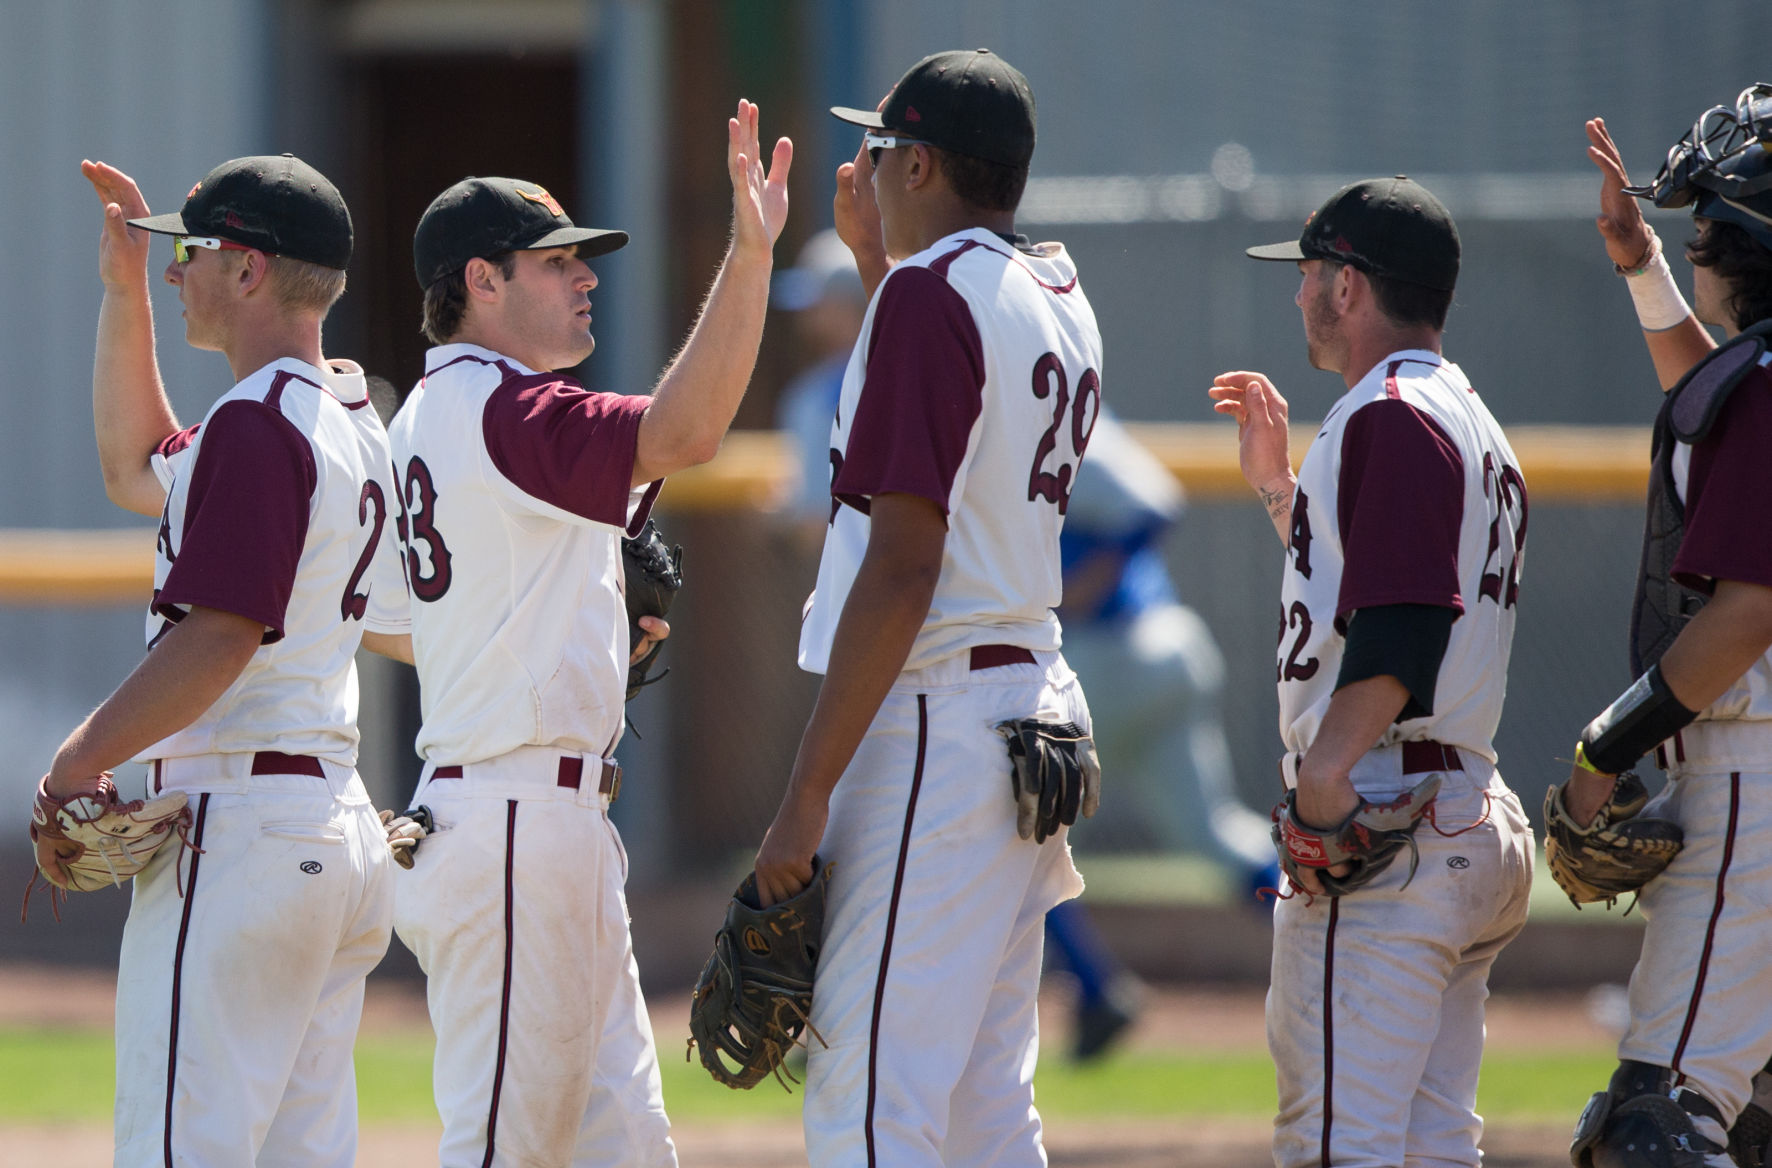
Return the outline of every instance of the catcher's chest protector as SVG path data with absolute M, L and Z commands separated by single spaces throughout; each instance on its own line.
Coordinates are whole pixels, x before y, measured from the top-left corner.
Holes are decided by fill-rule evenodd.
M 1758 323 L 1704 358 L 1667 395 L 1655 421 L 1643 549 L 1633 610 L 1630 649 L 1632 673 L 1638 676 L 1658 661 L 1688 621 L 1707 603 L 1707 596 L 1677 583 L 1671 573 L 1684 536 L 1684 504 L 1676 487 L 1674 457 L 1679 443 L 1694 444 L 1704 439 L 1732 391 L 1758 363 L 1772 330 L 1772 321 Z

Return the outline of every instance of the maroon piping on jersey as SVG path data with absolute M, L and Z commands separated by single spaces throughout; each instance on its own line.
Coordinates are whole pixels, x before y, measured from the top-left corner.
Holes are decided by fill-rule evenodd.
M 1028 274 L 1041 288 L 1058 295 L 1066 294 L 1076 289 L 1077 279 L 1075 275 L 1063 285 L 1054 285 L 1043 280 L 1015 254 L 997 249 L 977 240 L 967 240 L 958 247 L 931 262 L 928 267 L 945 279 L 952 264 L 964 253 L 974 248 L 982 248 L 1004 257 Z
M 1331 897 L 1325 942 L 1323 983 L 1321 990 L 1323 1017 L 1323 1114 L 1321 1134 L 1320 1157 L 1322 1168 L 1330 1168 L 1333 1113 L 1334 1053 L 1333 1018 L 1333 994 L 1334 946 L 1339 914 L 1340 897 Z
M 1713 953 L 1715 936 L 1725 903 L 1725 883 L 1732 859 L 1740 808 L 1740 773 L 1735 772 L 1730 774 L 1730 804 L 1727 830 L 1723 842 L 1723 853 L 1716 879 L 1714 900 L 1697 969 L 1689 993 L 1688 1007 L 1684 1024 L 1670 1064 L 1677 1076 L 1676 1085 L 1684 1085 L 1686 1080 L 1681 1061 L 1695 1025 L 1708 973 L 1708 967 Z
M 877 1168 L 874 1121 L 877 1092 L 877 1070 L 880 1024 L 894 932 L 902 892 L 914 818 L 923 775 L 928 735 L 927 695 L 918 694 L 918 735 L 914 770 L 907 804 L 882 947 L 869 1035 L 867 1090 L 864 1129 L 868 1168 Z
M 506 1063 L 512 982 L 514 922 L 513 872 L 514 868 L 514 837 L 518 800 L 508 800 L 507 807 L 506 857 L 504 869 L 505 937 L 498 1038 L 493 1087 L 489 1107 L 486 1144 L 482 1168 L 491 1168 L 495 1154 L 495 1137 L 504 1071 Z
M 206 791 L 200 797 L 188 849 L 181 848 L 173 863 L 182 863 L 184 851 L 189 851 L 190 861 L 175 952 L 171 990 L 170 1027 L 168 1043 L 163 1151 L 165 1168 L 174 1168 L 173 1123 L 182 987 L 182 966 L 197 886 L 209 795 Z

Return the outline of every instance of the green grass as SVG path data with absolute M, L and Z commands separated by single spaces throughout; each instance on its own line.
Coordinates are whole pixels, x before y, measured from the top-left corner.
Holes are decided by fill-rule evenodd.
M 1264 1051 L 1252 1050 L 1201 1055 L 1184 1052 L 1132 1051 L 1080 1068 L 1054 1057 L 1043 1062 L 1035 1083 L 1041 1112 L 1052 1118 L 1146 1118 L 1182 1115 L 1256 1117 L 1271 1114 L 1274 1106 L 1273 1070 Z M 107 1031 L 0 1027 L 0 1081 L 9 1085 L 0 1095 L 0 1121 L 105 1123 L 109 1118 L 113 1079 L 111 1036 Z M 1608 1046 L 1590 1050 L 1549 1052 L 1493 1051 L 1486 1058 L 1478 1108 L 1490 1121 L 1574 1120 L 1591 1092 L 1602 1086 L 1616 1064 Z M 429 1076 L 432 1046 L 427 1032 L 381 1032 L 363 1036 L 356 1049 L 362 1122 L 423 1122 L 433 1118 Z M 767 1082 L 750 1091 L 734 1091 L 714 1082 L 696 1062 L 683 1062 L 681 1045 L 671 1040 L 659 1049 L 665 1100 L 674 1121 L 790 1119 L 798 1114 L 801 1098 Z

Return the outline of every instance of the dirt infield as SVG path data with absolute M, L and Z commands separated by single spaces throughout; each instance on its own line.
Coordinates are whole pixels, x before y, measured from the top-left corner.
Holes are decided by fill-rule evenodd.
M 1268 1163 L 1266 1120 L 1188 1118 L 1172 1120 L 1061 1121 L 1047 1130 L 1047 1146 L 1053 1168 L 1251 1168 Z M 1153 989 L 1127 1044 L 1134 1049 L 1250 1050 L 1263 1044 L 1262 992 L 1244 988 L 1217 990 L 1190 987 Z M 114 976 L 104 973 L 29 966 L 0 966 L 0 1025 L 35 1023 L 106 1027 L 113 1017 Z M 1588 1047 L 1608 1037 L 1582 995 L 1496 996 L 1489 1010 L 1490 1048 L 1545 1049 Z M 676 1125 L 682 1168 L 793 1168 L 806 1164 L 796 1123 L 721 1122 Z M 9 1165 L 57 1164 L 57 1168 L 98 1168 L 110 1162 L 109 1131 L 99 1126 L 71 1131 L 16 1125 L 0 1128 L 0 1160 Z M 1485 1138 L 1487 1168 L 1560 1168 L 1567 1163 L 1568 1123 L 1491 1127 Z M 366 1126 L 361 1138 L 358 1168 L 400 1168 L 433 1163 L 438 1130 L 433 1124 Z M 421 987 L 411 981 L 373 979 L 363 1019 L 365 1030 L 398 1030 L 427 1025 Z M 658 994 L 650 1004 L 657 1029 L 668 1034 L 686 1028 L 687 994 Z M 1042 999 L 1042 1027 L 1048 1049 L 1065 1049 L 1067 1009 L 1060 995 Z

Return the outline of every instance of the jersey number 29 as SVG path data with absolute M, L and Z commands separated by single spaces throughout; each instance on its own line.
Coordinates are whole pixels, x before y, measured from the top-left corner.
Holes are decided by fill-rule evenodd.
M 1056 353 L 1046 352 L 1035 364 L 1032 377 L 1032 392 L 1037 399 L 1053 398 L 1052 422 L 1040 437 L 1029 474 L 1027 499 L 1031 502 L 1043 498 L 1057 505 L 1060 514 L 1067 512 L 1071 486 L 1088 444 L 1100 407 L 1100 379 L 1095 369 L 1085 369 L 1078 382 L 1074 402 L 1062 361 Z M 1068 406 L 1069 458 L 1059 452 L 1060 434 L 1067 417 Z M 1046 469 L 1048 461 L 1058 453 L 1055 470 Z

